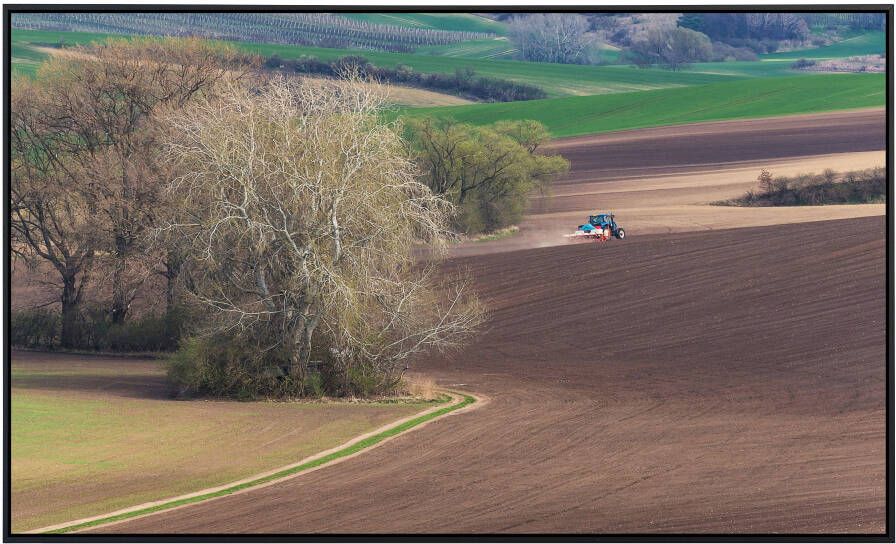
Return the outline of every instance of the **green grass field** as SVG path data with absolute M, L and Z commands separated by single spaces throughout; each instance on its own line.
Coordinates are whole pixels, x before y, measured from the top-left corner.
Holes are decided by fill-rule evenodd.
M 434 405 L 428 402 L 359 403 L 179 401 L 166 398 L 160 362 L 130 359 L 14 352 L 12 360 L 12 530 L 19 532 L 93 515 L 222 484 L 285 465 L 346 442 L 353 437 Z
M 62 43 L 68 45 L 82 45 L 104 40 L 110 37 L 124 37 L 119 35 L 81 32 L 41 31 L 14 29 L 11 33 L 11 56 L 13 73 L 17 73 L 32 76 L 36 73 L 37 66 L 47 58 L 47 54 L 34 48 L 36 47 L 54 45 Z
M 814 59 L 823 59 L 874 54 L 886 54 L 886 37 L 883 31 L 859 34 L 836 43 L 824 47 L 763 55 L 762 58 L 772 60 L 796 60 L 801 58 Z
M 544 89 L 549 97 L 601 94 L 644 90 L 680 86 L 698 85 L 744 77 L 740 75 L 713 73 L 719 69 L 714 65 L 707 73 L 697 69 L 675 71 L 656 69 L 641 69 L 628 66 L 585 66 L 503 60 L 478 59 L 398 53 L 376 52 L 270 44 L 238 43 L 239 48 L 265 56 L 277 55 L 286 59 L 309 55 L 325 60 L 332 60 L 350 54 L 361 54 L 377 66 L 392 67 L 405 63 L 420 72 L 439 73 L 451 73 L 460 68 L 472 68 L 477 74 L 536 85 Z
M 555 138 L 619 130 L 717 120 L 771 116 L 879 106 L 885 105 L 885 79 L 883 74 L 825 74 L 796 76 L 785 78 L 765 78 L 719 83 L 701 86 L 629 93 L 507 103 L 479 104 L 464 106 L 402 110 L 391 115 L 419 116 L 430 115 L 454 118 L 458 121 L 473 124 L 489 124 L 500 120 L 519 119 L 533 119 L 544 123 Z
M 479 40 L 466 41 L 456 44 L 425 46 L 419 48 L 413 53 L 417 55 L 428 55 L 461 58 L 486 59 L 511 59 L 516 50 L 508 40 L 504 37 Z
M 421 48 L 418 53 L 395 53 L 243 42 L 235 43 L 243 50 L 265 56 L 278 55 L 286 59 L 309 55 L 325 60 L 332 60 L 349 54 L 361 54 L 378 66 L 389 67 L 405 64 L 420 72 L 437 73 L 451 73 L 460 68 L 471 68 L 482 75 L 528 83 L 543 88 L 550 98 L 618 93 L 700 85 L 739 79 L 791 76 L 799 73 L 790 69 L 789 62 L 774 61 L 698 63 L 685 70 L 673 71 L 655 68 L 641 69 L 623 65 L 601 66 L 583 66 L 525 62 L 501 59 L 512 55 L 512 49 L 505 39 L 493 39 L 452 45 Z M 109 35 L 90 33 L 30 31 L 14 30 L 12 34 L 14 66 L 17 70 L 33 73 L 37 63 L 45 57 L 44 53 L 33 50 L 33 45 L 63 42 L 69 44 L 81 44 L 104 39 Z M 612 63 L 618 56 L 618 51 L 606 50 L 605 60 Z
M 421 54 L 394 53 L 272 44 L 236 42 L 237 46 L 245 51 L 267 56 L 276 54 L 286 59 L 309 55 L 325 60 L 332 60 L 349 54 L 362 54 L 377 66 L 392 67 L 406 63 L 421 72 L 453 73 L 456 69 L 469 67 L 475 70 L 478 74 L 532 84 L 543 88 L 550 97 L 614 93 L 703 84 L 746 77 L 742 74 L 719 73 L 720 67 L 712 66 L 704 72 L 691 70 L 673 71 L 654 69 L 639 69 L 628 66 L 583 66 L 486 59 L 462 58 Z M 62 40 L 68 44 L 88 43 L 104 39 L 107 35 L 99 34 L 13 30 L 12 37 L 14 51 L 27 51 L 36 43 L 56 43 Z
M 718 119 L 756 117 L 881 105 L 884 101 L 884 78 L 879 74 L 803 74 L 793 71 L 784 57 L 754 62 L 699 63 L 686 70 L 640 69 L 629 66 L 581 66 L 470 58 L 459 55 L 487 55 L 492 42 L 507 45 L 503 39 L 471 42 L 471 50 L 450 52 L 451 45 L 419 54 L 405 54 L 365 51 L 360 53 L 376 65 L 388 67 L 406 64 L 421 72 L 451 73 L 457 69 L 468 67 L 483 75 L 533 84 L 546 90 L 550 100 L 405 110 L 406 115 L 450 115 L 463 121 L 489 123 L 502 119 L 536 119 L 545 123 L 557 137 L 616 130 Z M 16 70 L 33 71 L 43 54 L 31 48 L 36 43 L 85 43 L 105 38 L 103 34 L 29 31 L 14 30 L 12 38 Z M 265 56 L 278 55 L 287 59 L 307 55 L 329 60 L 360 52 L 354 50 L 237 42 L 240 49 Z M 851 44 L 844 42 L 815 50 L 817 55 L 840 54 L 881 41 L 874 32 L 855 36 Z
M 374 24 L 380 24 L 429 29 L 489 33 L 501 35 L 506 34 L 506 25 L 478 15 L 462 13 L 340 13 L 341 16 Z

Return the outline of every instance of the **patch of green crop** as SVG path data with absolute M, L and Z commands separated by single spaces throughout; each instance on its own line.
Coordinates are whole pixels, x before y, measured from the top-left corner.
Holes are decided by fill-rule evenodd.
M 419 54 L 382 52 L 286 45 L 238 42 L 237 46 L 246 51 L 265 56 L 277 55 L 285 59 L 313 56 L 326 61 L 332 60 L 348 55 L 361 55 L 377 66 L 394 67 L 400 64 L 409 66 L 418 72 L 433 73 L 453 73 L 459 69 L 471 68 L 479 75 L 511 80 L 538 86 L 545 90 L 549 97 L 602 94 L 645 90 L 670 87 L 698 85 L 740 78 L 748 76 L 689 70 L 640 69 L 629 66 L 589 66 L 526 62 L 522 61 L 463 58 Z
M 506 26 L 502 23 L 478 15 L 462 13 L 340 13 L 341 16 L 356 20 L 368 22 L 374 24 L 381 24 L 426 29 L 491 33 L 502 35 L 506 33 Z
M 696 64 L 689 69 L 674 71 L 659 68 L 641 69 L 626 65 L 604 66 L 586 66 L 528 62 L 505 59 L 513 53 L 511 43 L 502 38 L 420 49 L 417 53 L 397 53 L 275 44 L 235 42 L 236 46 L 245 51 L 268 57 L 276 54 L 285 60 L 308 55 L 327 61 L 348 55 L 362 55 L 378 66 L 391 67 L 404 64 L 419 72 L 430 73 L 453 73 L 459 69 L 470 68 L 481 75 L 535 85 L 545 90 L 549 97 L 577 96 L 628 92 L 698 85 L 744 78 L 793 74 L 788 65 L 776 62 L 740 62 Z M 13 30 L 13 41 L 21 46 L 37 43 L 55 43 L 61 41 L 66 44 L 87 43 L 104 39 L 110 35 L 89 33 L 30 31 Z M 611 63 L 618 55 L 618 51 L 606 49 L 604 53 L 604 60 Z
M 789 60 L 796 60 L 801 58 L 812 59 L 825 59 L 864 55 L 885 54 L 886 48 L 886 37 L 883 31 L 861 33 L 827 46 L 779 53 L 766 54 L 761 57 L 765 59 L 782 61 Z
M 13 73 L 35 77 L 39 64 L 48 58 L 48 54 L 36 48 L 40 47 L 53 47 L 77 45 L 85 45 L 95 42 L 99 42 L 111 37 L 125 37 L 117 35 L 83 32 L 41 31 L 17 29 L 12 29 L 10 36 L 11 40 L 11 65 Z
M 419 47 L 413 54 L 417 55 L 428 55 L 460 58 L 483 59 L 511 59 L 517 50 L 510 41 L 505 38 L 491 38 L 493 39 L 473 40 L 452 44 Z
M 409 109 L 392 112 L 393 116 L 420 116 L 429 115 L 454 118 L 458 121 L 477 125 L 493 123 L 500 120 L 531 119 L 543 122 L 555 137 L 561 137 L 628 129 L 680 124 L 704 121 L 771 116 L 881 106 L 885 105 L 885 79 L 883 74 L 814 74 L 786 77 L 747 79 L 692 87 L 596 96 L 576 97 L 507 103 L 481 104 L 447 107 Z

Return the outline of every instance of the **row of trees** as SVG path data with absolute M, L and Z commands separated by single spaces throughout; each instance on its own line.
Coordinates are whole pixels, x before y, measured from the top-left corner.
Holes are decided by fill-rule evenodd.
M 798 41 L 805 40 L 809 35 L 809 27 L 803 14 L 772 12 L 765 13 L 753 12 L 749 13 L 686 13 L 679 19 L 679 26 L 692 29 L 707 35 L 710 39 L 720 41 L 734 45 L 738 45 L 747 40 L 759 41 L 764 40 L 793 40 Z
M 132 302 L 153 277 L 166 284 L 166 312 L 188 311 L 198 323 L 197 336 L 182 343 L 171 372 L 187 391 L 225 395 L 371 394 L 394 387 L 410 360 L 424 352 L 454 346 L 472 333 L 484 316 L 466 278 L 442 275 L 437 263 L 456 227 L 478 231 L 512 222 L 522 212 L 526 195 L 566 169 L 566 161 L 536 152 L 548 133 L 537 123 L 509 123 L 476 128 L 445 121 L 416 121 L 403 128 L 382 121 L 383 94 L 376 84 L 348 77 L 309 85 L 261 70 L 261 60 L 238 54 L 233 48 L 192 39 L 146 39 L 119 40 L 57 56 L 40 68 L 36 79 L 17 78 L 12 85 L 10 222 L 14 257 L 29 266 L 51 270 L 58 284 L 62 347 L 77 347 L 87 297 L 99 297 L 109 324 L 135 320 Z
M 62 346 L 75 346 L 81 304 L 91 276 L 101 268 L 112 293 L 107 315 L 114 324 L 125 320 L 137 290 L 156 271 L 169 276 L 168 303 L 173 305 L 174 283 L 179 271 L 179 256 L 163 249 L 147 259 L 148 234 L 166 208 L 161 206 L 162 180 L 171 177 L 170 167 L 161 150 L 160 138 L 165 137 L 158 123 L 146 122 L 184 108 L 198 96 L 215 88 L 226 78 L 239 77 L 249 66 L 230 50 L 194 40 L 171 42 L 136 40 L 92 49 L 89 53 L 82 51 L 50 60 L 41 67 L 37 81 L 19 77 L 12 87 L 10 133 L 12 178 L 10 212 L 13 253 L 31 263 L 46 262 L 58 273 L 61 286 Z
M 548 97 L 541 88 L 532 85 L 496 78 L 477 75 L 471 68 L 458 69 L 453 73 L 423 73 L 415 71 L 412 67 L 402 64 L 392 68 L 374 66 L 366 57 L 354 55 L 347 56 L 328 62 L 322 61 L 314 57 L 304 56 L 294 60 L 285 60 L 275 55 L 265 60 L 265 66 L 270 69 L 280 70 L 289 73 L 316 74 L 331 77 L 341 77 L 345 74 L 349 73 L 381 82 L 422 88 L 457 95 L 475 100 L 491 102 L 504 102 L 542 99 Z
M 850 29 L 859 31 L 868 30 L 877 30 L 881 31 L 885 30 L 886 24 L 886 14 L 879 12 L 842 12 L 838 13 L 811 13 L 801 14 L 810 26 L 822 26 L 826 28 L 836 28 L 841 26 L 845 26 Z
M 840 173 L 828 169 L 819 174 L 802 174 L 788 177 L 782 176 L 774 176 L 767 170 L 762 170 L 757 179 L 759 191 L 749 191 L 741 197 L 715 203 L 721 205 L 746 206 L 788 206 L 867 203 L 881 203 L 886 201 L 887 193 L 887 176 L 884 168 L 878 167 L 870 169 Z

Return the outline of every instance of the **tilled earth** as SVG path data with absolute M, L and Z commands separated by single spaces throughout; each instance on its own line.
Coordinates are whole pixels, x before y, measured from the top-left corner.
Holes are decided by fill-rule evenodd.
M 631 232 L 628 240 L 517 250 L 453 258 L 448 269 L 469 269 L 491 313 L 485 332 L 461 352 L 428 361 L 420 368 L 442 384 L 482 395 L 488 400 L 478 409 L 443 419 L 342 464 L 264 488 L 96 529 L 116 533 L 318 532 L 339 533 L 556 533 L 733 532 L 756 533 L 882 533 L 885 529 L 885 224 L 882 206 L 858 214 L 875 216 L 758 227 L 651 234 Z M 600 136 L 592 143 L 592 155 L 630 157 L 609 169 L 661 167 L 658 156 L 678 157 L 680 130 L 715 133 L 698 141 L 708 158 L 716 141 L 717 158 L 701 162 L 685 156 L 668 160 L 672 174 L 719 168 L 718 162 L 884 150 L 882 110 L 872 119 L 864 112 L 828 116 L 830 130 L 815 116 L 739 124 L 639 133 L 632 146 L 641 146 L 644 136 L 668 143 L 647 153 L 624 147 L 608 153 Z M 622 174 L 582 174 L 586 152 L 571 155 L 574 167 L 567 185 L 594 183 Z M 725 134 L 749 134 L 731 152 Z M 641 171 L 645 182 L 663 184 L 663 180 Z M 805 143 L 822 137 L 821 148 Z
M 443 383 L 488 396 L 488 403 L 475 411 L 446 418 L 338 466 L 265 488 L 103 528 L 110 532 L 337 532 L 850 532 L 883 532 L 885 517 L 885 290 L 883 217 L 856 220 L 635 238 L 594 248 L 591 244 L 520 251 L 456 260 L 451 265 L 470 268 L 492 313 L 487 333 L 455 357 L 431 362 L 425 368 Z

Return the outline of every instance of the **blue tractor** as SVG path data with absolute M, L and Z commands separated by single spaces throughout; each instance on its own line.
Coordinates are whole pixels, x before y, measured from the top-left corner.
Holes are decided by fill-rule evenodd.
M 615 222 L 615 214 L 609 213 L 598 213 L 589 216 L 588 222 L 578 227 L 575 233 L 568 236 L 572 238 L 584 238 L 594 239 L 597 241 L 606 241 L 612 236 L 621 240 L 625 238 L 625 230 Z

